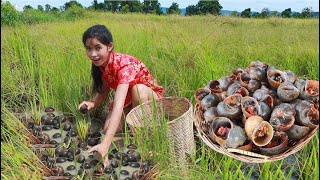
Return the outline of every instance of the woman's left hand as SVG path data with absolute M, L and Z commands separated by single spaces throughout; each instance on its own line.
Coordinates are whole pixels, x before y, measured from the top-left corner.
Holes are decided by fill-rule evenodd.
M 88 150 L 88 153 L 90 153 L 94 151 L 97 151 L 102 157 L 103 161 L 102 161 L 105 168 L 107 165 L 108 159 L 108 155 L 107 155 L 108 153 L 109 145 L 104 144 L 102 143 L 99 144 L 94 146 Z

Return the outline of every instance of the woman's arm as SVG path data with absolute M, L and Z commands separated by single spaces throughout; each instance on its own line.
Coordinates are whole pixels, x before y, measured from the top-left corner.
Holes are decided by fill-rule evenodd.
M 116 90 L 115 96 L 114 99 L 113 109 L 111 113 L 110 119 L 110 123 L 106 131 L 106 137 L 102 142 L 102 143 L 106 143 L 107 142 L 112 141 L 114 134 L 115 134 L 120 123 L 124 105 L 125 99 L 128 91 L 129 85 L 130 84 L 119 84 Z
M 108 160 L 106 156 L 111 143 L 114 136 L 120 123 L 124 105 L 125 99 L 128 91 L 129 85 L 130 84 L 119 84 L 116 90 L 114 101 L 113 109 L 111 113 L 110 119 L 110 123 L 106 131 L 105 137 L 104 138 L 101 143 L 93 147 L 88 151 L 89 153 L 95 150 L 99 152 L 104 159 L 104 166 Z
M 104 81 L 103 82 L 102 91 L 101 95 L 100 93 L 96 93 L 96 95 L 92 101 L 96 102 L 95 103 L 95 107 L 96 106 L 103 102 L 106 98 L 110 90 L 110 88 L 106 85 Z

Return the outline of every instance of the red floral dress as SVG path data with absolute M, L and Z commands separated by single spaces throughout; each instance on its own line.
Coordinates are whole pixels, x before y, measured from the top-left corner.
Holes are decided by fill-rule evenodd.
M 119 84 L 129 84 L 129 89 L 125 100 L 124 107 L 130 106 L 131 102 L 132 97 L 131 92 L 133 86 L 137 84 L 143 84 L 149 87 L 156 93 L 159 98 L 164 96 L 164 88 L 158 84 L 147 68 L 142 62 L 135 58 L 131 56 L 114 52 L 112 52 L 109 63 L 104 67 L 99 67 L 102 72 L 102 78 L 106 83 L 109 88 L 116 89 Z M 109 107 L 110 111 L 112 109 L 113 101 Z

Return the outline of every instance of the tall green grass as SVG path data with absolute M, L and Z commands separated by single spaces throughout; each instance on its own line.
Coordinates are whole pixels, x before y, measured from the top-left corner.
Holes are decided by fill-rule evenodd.
M 223 76 L 230 74 L 232 70 L 238 67 L 244 68 L 248 66 L 251 61 L 258 59 L 282 70 L 291 70 L 299 76 L 319 80 L 319 19 L 282 19 L 278 18 L 264 19 L 248 19 L 227 17 L 199 16 L 190 17 L 100 13 L 92 12 L 89 19 L 78 20 L 71 22 L 56 22 L 37 24 L 30 26 L 2 27 L 1 36 L 1 99 L 7 107 L 18 107 L 26 111 L 32 110 L 35 114 L 49 104 L 62 111 L 75 112 L 79 103 L 92 98 L 91 94 L 90 63 L 87 59 L 81 40 L 83 32 L 89 27 L 96 24 L 106 24 L 114 36 L 115 51 L 135 56 L 145 63 L 160 84 L 166 88 L 165 96 L 183 96 L 194 102 L 192 97 L 196 89 L 204 86 L 210 79 L 218 79 Z M 267 163 L 252 166 L 225 156 L 214 151 L 198 140 L 197 156 L 190 157 L 190 162 L 184 166 L 177 163 L 167 164 L 167 144 L 163 136 L 147 139 L 139 144 L 144 152 L 149 152 L 152 147 L 159 150 L 158 155 L 154 156 L 162 169 L 158 175 L 159 179 L 249 179 L 253 177 L 261 179 L 289 179 L 296 175 L 303 179 L 314 179 L 319 177 L 319 148 L 318 133 L 304 148 L 293 156 L 296 161 L 288 163 L 288 158 L 274 163 Z M 21 164 L 10 160 L 2 161 L 8 165 L 1 172 L 1 177 L 14 177 L 12 172 L 18 171 L 17 168 L 9 168 L 9 166 L 16 167 Z M 10 148 L 24 157 L 25 155 L 20 148 L 6 143 L 3 148 Z M 32 171 L 37 173 L 36 168 L 28 167 Z M 1 110 L 1 114 L 11 114 Z M 23 174 L 14 173 L 18 176 L 23 177 Z M 5 128 L 2 123 L 1 129 Z M 288 172 L 284 172 L 285 167 Z

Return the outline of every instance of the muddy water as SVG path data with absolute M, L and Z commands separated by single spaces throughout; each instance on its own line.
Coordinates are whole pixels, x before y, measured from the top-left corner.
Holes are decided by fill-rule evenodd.
M 81 151 L 80 154 L 75 156 L 73 161 L 68 161 L 61 163 L 56 163 L 56 167 L 57 166 L 63 167 L 64 173 L 69 173 L 74 176 L 78 175 L 79 171 L 83 165 L 85 163 L 89 163 L 94 160 L 96 160 L 100 162 L 102 158 L 100 154 L 96 152 L 90 153 L 86 151 L 92 147 L 88 145 L 84 148 L 80 148 Z M 71 130 L 76 131 L 73 123 L 68 120 L 60 124 L 60 129 L 52 129 L 48 131 L 41 131 L 49 136 L 50 140 L 54 140 L 60 144 L 64 144 L 64 140 L 67 135 L 68 131 L 63 131 L 63 125 L 66 123 L 71 123 Z M 116 168 L 114 168 L 116 176 L 120 179 L 124 179 L 127 177 L 131 177 L 133 172 L 139 170 L 141 167 L 131 167 L 129 162 L 129 165 L 123 166 L 121 164 Z M 124 144 L 124 140 L 122 134 L 118 134 L 113 138 L 113 142 L 109 150 L 110 154 L 115 155 L 111 153 L 112 149 L 116 148 L 120 152 L 125 153 L 129 150 Z M 95 120 L 91 122 L 90 132 L 94 132 L 99 131 L 101 134 L 100 141 L 104 139 L 105 135 L 103 134 L 101 130 L 103 126 L 103 122 Z M 103 173 L 100 175 L 93 172 L 102 164 L 98 162 L 98 165 L 94 166 L 91 165 L 91 168 L 88 169 L 84 169 L 87 175 L 94 175 L 95 177 L 99 177 L 106 178 L 111 176 L 109 174 Z M 77 146 L 79 141 L 78 137 L 72 137 L 71 147 Z M 82 155 L 86 158 L 84 163 L 78 163 L 77 160 L 79 155 Z M 120 174 L 121 170 L 125 170 L 130 173 L 127 175 Z M 53 134 L 60 133 L 62 137 L 53 138 Z M 71 170 L 66 169 L 71 165 L 75 166 L 75 169 Z M 57 116 L 61 113 L 55 112 L 53 113 Z M 142 161 L 141 160 L 137 162 L 141 165 Z M 139 149 L 135 149 L 135 151 L 139 152 Z M 110 163 L 112 159 L 110 159 L 109 162 Z M 122 162 L 117 161 L 120 163 Z
M 57 166 L 61 166 L 63 168 L 64 172 L 64 173 L 68 172 L 72 175 L 77 175 L 79 171 L 81 169 L 80 166 L 85 163 L 78 163 L 77 159 L 79 155 L 83 155 L 85 158 L 85 162 L 90 164 L 91 160 L 96 160 L 101 161 L 101 156 L 100 154 L 96 152 L 90 153 L 87 152 L 92 146 L 87 145 L 85 148 L 80 148 L 80 154 L 75 156 L 73 161 L 68 161 L 61 163 L 56 163 Z M 125 166 L 121 166 L 119 163 L 119 167 L 115 168 L 114 167 L 115 173 L 119 179 L 124 179 L 127 177 L 131 177 L 133 172 L 138 170 L 140 169 L 139 167 L 135 168 L 130 166 L 130 165 Z M 42 131 L 50 136 L 50 140 L 54 140 L 58 142 L 59 143 L 63 143 L 65 136 L 66 138 L 67 131 L 65 131 L 61 129 L 52 129 L 48 131 Z M 124 147 L 124 141 L 122 136 L 117 135 L 113 138 L 113 142 L 111 145 L 110 150 L 110 154 L 115 155 L 111 153 L 111 150 L 115 148 L 120 152 L 125 153 L 129 150 L 125 145 Z M 89 169 L 85 169 L 86 173 L 91 175 L 95 173 L 94 172 L 99 166 L 99 164 L 95 166 L 93 166 Z M 60 133 L 63 135 L 62 136 L 58 138 L 53 138 L 52 136 L 56 133 Z M 122 170 L 126 170 L 130 173 L 127 175 L 120 174 L 121 169 Z M 74 170 L 67 170 L 67 167 L 71 165 L 72 165 L 76 166 Z M 110 175 L 104 173 L 100 175 L 96 175 L 94 176 L 105 177 L 109 177 Z M 103 133 L 101 137 L 102 140 L 105 136 Z M 141 165 L 141 159 L 138 163 Z M 139 152 L 139 149 L 134 150 L 138 152 Z M 77 141 L 75 141 L 75 144 L 77 144 Z
M 59 129 L 52 129 L 48 131 L 42 131 L 43 133 L 48 135 L 50 139 L 50 140 L 54 140 L 58 143 L 63 143 L 64 141 L 65 136 L 66 138 L 67 131 L 65 131 L 61 128 Z M 61 137 L 57 138 L 53 138 L 53 135 L 57 133 L 60 133 L 61 135 Z
M 114 167 L 115 173 L 119 179 L 124 179 L 127 177 L 131 177 L 133 172 L 136 171 L 140 169 L 139 167 L 135 168 L 130 166 L 131 165 L 123 166 L 120 164 L 119 163 L 119 167 L 115 168 Z M 119 136 L 113 138 L 113 142 L 110 148 L 109 147 L 109 152 L 113 149 L 115 148 L 118 149 L 119 152 L 126 153 L 129 149 L 125 146 L 124 145 L 124 141 L 123 137 L 119 137 Z M 99 153 L 95 152 L 93 153 L 89 153 L 86 151 L 81 150 L 81 154 L 85 156 L 86 158 L 86 162 L 89 162 L 94 159 L 101 161 L 101 156 Z M 120 173 L 121 170 L 126 170 L 130 173 L 127 175 L 120 174 Z M 109 177 L 111 176 L 105 173 L 102 175 L 98 177 Z M 90 169 L 89 173 L 92 173 L 92 170 L 96 168 L 96 167 Z M 142 161 L 141 160 L 137 162 L 141 165 Z M 104 137 L 104 134 L 102 134 L 101 139 L 105 138 Z M 89 158 L 89 155 L 93 155 L 93 158 Z M 90 149 L 92 147 L 90 146 L 86 146 Z M 139 152 L 139 149 L 134 150 L 138 152 Z M 111 153 L 110 153 L 110 154 L 115 155 Z M 103 132 L 101 131 L 100 131 L 101 133 Z M 110 159 L 109 162 L 111 161 Z M 88 160 L 90 161 L 87 161 Z
M 98 152 L 89 153 L 85 150 L 81 149 L 81 150 L 80 154 L 76 156 L 73 161 L 68 161 L 61 163 L 56 163 L 57 166 L 60 166 L 64 169 L 64 173 L 68 172 L 72 175 L 77 175 L 80 169 L 81 169 L 80 166 L 85 163 L 77 163 L 77 156 L 81 155 L 85 156 L 85 162 L 90 164 L 91 160 L 96 160 L 100 161 L 101 160 L 101 156 Z M 130 165 L 125 166 L 121 166 L 119 163 L 119 167 L 115 168 L 114 167 L 115 173 L 119 179 L 124 179 L 127 177 L 131 177 L 133 172 L 136 171 L 140 169 L 139 167 L 135 168 L 130 166 Z M 89 174 L 93 175 L 95 170 L 99 167 L 99 164 L 95 166 L 93 166 L 89 169 L 85 169 L 86 173 Z M 116 137 L 114 140 L 115 144 L 119 145 L 123 143 L 123 139 L 122 138 Z M 126 153 L 129 149 L 126 147 L 117 147 L 120 153 L 121 152 Z M 94 175 L 100 177 L 104 177 L 106 178 L 111 176 L 108 174 L 104 173 L 100 175 Z M 122 170 L 126 170 L 130 173 L 127 175 L 120 174 L 121 169 Z M 76 168 L 73 170 L 67 170 L 67 167 L 71 165 L 74 165 Z M 114 144 L 110 149 L 111 149 L 115 148 Z M 87 148 L 91 149 L 91 146 L 87 146 Z M 142 161 L 137 162 L 141 165 Z M 138 149 L 134 150 L 139 152 Z

